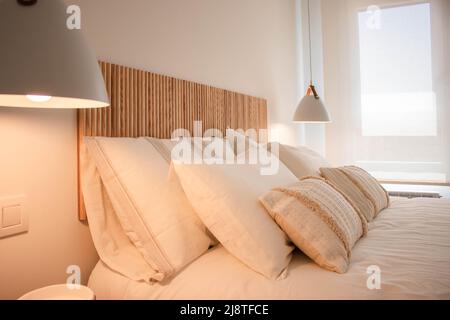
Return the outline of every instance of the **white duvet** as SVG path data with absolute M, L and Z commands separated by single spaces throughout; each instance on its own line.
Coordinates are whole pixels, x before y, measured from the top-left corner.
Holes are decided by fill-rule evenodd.
M 248 268 L 229 254 L 220 246 L 211 249 L 179 273 L 169 282 L 150 284 L 130 280 L 119 274 L 112 271 L 100 261 L 91 274 L 89 285 L 94 291 L 98 299 L 450 299 L 450 199 L 392 199 L 391 207 L 383 211 L 369 226 L 368 236 L 357 243 L 353 251 L 349 271 L 345 274 L 337 274 L 320 268 L 300 252 L 296 252 L 290 264 L 287 279 L 280 281 L 269 280 Z

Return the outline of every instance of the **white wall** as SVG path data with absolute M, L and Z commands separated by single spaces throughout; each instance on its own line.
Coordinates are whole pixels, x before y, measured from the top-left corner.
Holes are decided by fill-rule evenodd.
M 13 299 L 30 290 L 46 285 L 65 282 L 67 277 L 66 268 L 70 265 L 80 265 L 82 273 L 82 279 L 84 283 L 97 260 L 97 254 L 92 244 L 88 228 L 80 223 L 77 218 L 76 149 L 76 119 L 74 111 L 60 110 L 34 110 L 11 108 L 0 108 L 0 197 L 26 195 L 27 211 L 29 215 L 29 232 L 21 235 L 0 239 L 0 299 Z
M 66 3 L 81 5 L 82 14 L 82 27 L 100 59 L 266 98 L 269 104 L 270 123 L 276 137 L 283 142 L 295 145 L 299 143 L 298 127 L 290 122 L 297 103 L 295 0 L 71 0 Z M 66 279 L 65 268 L 70 264 L 80 264 L 85 280 L 97 258 L 90 239 L 88 228 L 76 220 L 76 117 L 73 111 L 24 110 L 0 108 L 0 197 L 21 194 L 27 194 L 30 210 L 30 233 L 0 240 L 0 298 L 15 298 L 27 291 L 46 284 L 62 282 Z

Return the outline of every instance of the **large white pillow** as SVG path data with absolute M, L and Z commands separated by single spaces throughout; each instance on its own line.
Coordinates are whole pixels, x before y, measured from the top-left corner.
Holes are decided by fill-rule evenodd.
M 228 142 L 232 145 L 234 152 L 236 156 L 248 153 L 249 150 L 253 148 L 257 148 L 261 145 L 256 141 L 257 137 L 255 136 L 247 136 L 243 130 L 227 129 L 226 134 L 226 138 Z
M 309 176 L 320 177 L 320 167 L 331 167 L 330 163 L 326 159 L 316 152 L 306 147 L 301 146 L 297 147 L 294 147 L 282 144 L 276 143 L 276 146 L 278 146 L 278 154 L 279 158 L 294 175 L 299 179 L 301 179 Z M 275 145 L 273 142 L 270 146 L 270 150 L 274 150 Z
M 132 280 L 139 281 L 152 282 L 162 276 L 147 263 L 140 252 L 126 234 L 121 225 L 112 206 L 110 198 L 101 179 L 95 163 L 84 146 L 81 151 L 81 180 L 85 207 L 89 222 L 89 227 L 96 250 L 101 259 L 108 267 Z
M 289 243 L 288 238 L 272 219 L 259 202 L 258 197 L 263 193 L 280 186 L 294 183 L 298 180 L 281 162 L 278 171 L 275 175 L 261 175 L 261 166 L 248 164 L 238 165 L 196 165 L 174 162 L 174 167 L 188 198 L 202 221 L 223 246 L 233 255 L 254 270 L 271 279 L 281 279 L 285 277 L 293 248 Z
M 95 163 L 116 214 L 124 231 L 141 253 L 146 261 L 157 273 L 154 280 L 158 281 L 172 275 L 204 253 L 209 247 L 211 240 L 208 236 L 205 227 L 194 212 L 179 183 L 176 179 L 168 179 L 169 173 L 170 159 L 166 156 L 171 153 L 164 149 L 164 144 L 160 143 L 156 139 L 142 138 L 110 138 L 95 137 L 84 139 L 90 155 Z

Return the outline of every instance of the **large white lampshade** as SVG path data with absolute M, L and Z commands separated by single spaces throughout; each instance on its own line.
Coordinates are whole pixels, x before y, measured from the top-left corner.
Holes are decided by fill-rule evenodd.
M 80 29 L 68 29 L 67 22 L 69 16 L 66 5 L 61 0 L 0 0 L 0 106 L 11 107 L 52 108 L 90 108 L 105 107 L 109 105 L 109 101 L 104 82 L 95 54 L 89 48 Z
M 317 94 L 313 86 L 310 86 L 306 94 L 302 99 L 299 104 L 295 112 L 293 120 L 294 122 L 311 123 L 328 123 L 332 121 L 327 110 L 320 98 Z

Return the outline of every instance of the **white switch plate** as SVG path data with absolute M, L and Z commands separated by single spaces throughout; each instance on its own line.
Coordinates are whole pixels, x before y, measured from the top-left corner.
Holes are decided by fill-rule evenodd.
M 28 231 L 28 214 L 26 206 L 26 200 L 25 196 L 15 196 L 13 197 L 8 197 L 0 198 L 0 238 L 2 238 L 26 232 Z
M 2 210 L 2 219 L 1 224 L 0 224 L 2 228 L 17 226 L 21 224 L 21 217 L 22 207 L 19 205 L 15 205 L 13 206 L 3 207 Z

